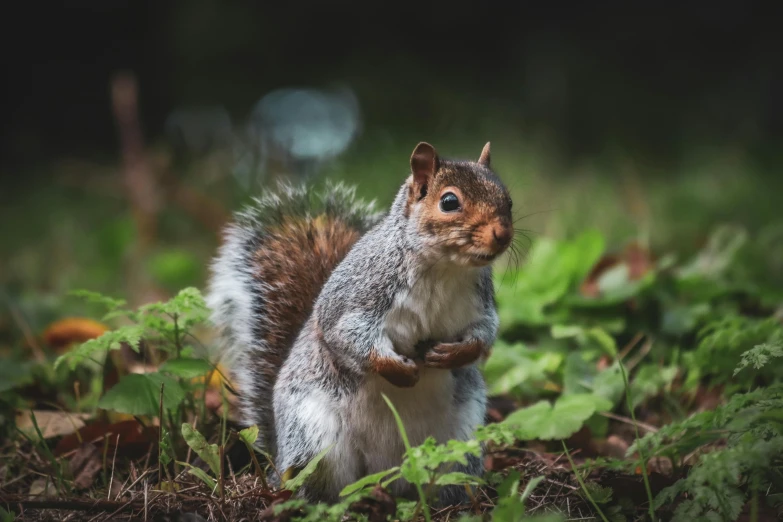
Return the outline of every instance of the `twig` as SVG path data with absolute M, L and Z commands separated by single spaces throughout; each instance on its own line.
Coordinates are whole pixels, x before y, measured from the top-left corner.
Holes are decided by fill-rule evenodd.
M 632 371 L 651 350 L 653 343 L 653 339 L 651 338 L 644 343 L 636 356 L 631 360 L 630 360 L 626 366 L 628 372 Z
M 625 358 L 632 349 L 644 338 L 644 334 L 641 332 L 637 332 L 633 337 L 626 345 L 618 355 L 617 359 L 621 361 Z
M 637 421 L 609 412 L 600 412 L 599 414 L 605 417 L 637 427 L 639 427 L 649 432 L 654 433 L 658 431 L 657 427 L 647 424 L 637 420 Z
M 147 469 L 135 480 L 128 486 L 127 487 L 122 489 L 120 494 L 117 498 L 122 495 L 123 492 L 127 493 L 130 489 L 134 486 L 144 477 L 152 470 L 148 469 Z
M 117 441 L 115 446 L 115 450 L 112 463 L 112 468 L 107 495 L 107 500 L 110 500 L 111 490 L 113 482 L 114 471 L 116 462 L 117 451 L 119 446 L 120 434 L 117 434 Z
M 23 499 L 15 500 L 0 497 L 0 504 L 17 505 L 22 509 L 39 510 L 57 510 L 80 511 L 93 511 L 95 510 L 106 511 L 114 509 L 124 510 L 130 507 L 135 508 L 132 502 L 119 502 L 107 500 L 84 501 L 80 500 L 27 500 Z

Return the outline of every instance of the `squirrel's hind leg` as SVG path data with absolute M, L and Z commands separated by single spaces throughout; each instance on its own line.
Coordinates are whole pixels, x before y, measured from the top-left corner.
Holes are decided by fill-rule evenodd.
M 275 389 L 275 410 L 277 446 L 276 468 L 287 479 L 299 472 L 320 453 L 331 446 L 313 473 L 297 493 L 298 497 L 313 502 L 333 502 L 339 500 L 339 493 L 343 486 L 361 478 L 362 463 L 355 451 L 350 451 L 339 411 L 339 401 L 334 392 L 307 378 L 307 367 L 289 368 L 285 366 Z
M 469 440 L 475 436 L 475 430 L 484 423 L 486 412 L 486 387 L 480 371 L 476 365 L 452 370 L 456 383 L 453 400 L 454 410 L 454 429 L 450 438 L 458 440 Z M 440 489 L 438 497 L 438 504 L 443 507 L 453 505 L 463 504 L 471 502 L 471 497 L 464 486 L 452 485 Z M 460 472 L 481 478 L 484 474 L 483 449 L 483 444 L 480 456 L 468 455 L 466 465 L 457 464 L 449 467 L 450 472 Z

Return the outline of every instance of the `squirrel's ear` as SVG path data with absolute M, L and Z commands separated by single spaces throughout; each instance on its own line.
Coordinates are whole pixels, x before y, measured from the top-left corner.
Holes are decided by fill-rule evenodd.
M 478 163 L 486 167 L 490 168 L 490 142 L 487 142 L 484 147 L 479 158 Z
M 423 197 L 426 193 L 427 187 L 433 176 L 437 170 L 439 165 L 439 158 L 433 146 L 425 142 L 420 142 L 413 151 L 410 162 L 415 192 L 419 198 Z

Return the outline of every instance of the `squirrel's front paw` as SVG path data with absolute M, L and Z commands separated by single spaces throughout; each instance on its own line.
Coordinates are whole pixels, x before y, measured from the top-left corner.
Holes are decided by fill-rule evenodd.
M 392 357 L 376 356 L 372 360 L 374 371 L 379 374 L 392 384 L 399 387 L 412 387 L 419 381 L 419 367 L 415 361 L 407 356 L 397 355 Z
M 425 353 L 424 360 L 425 366 L 433 368 L 446 369 L 453 369 L 462 367 L 471 364 L 480 358 L 486 350 L 485 344 L 475 338 L 467 341 L 450 343 L 439 343 L 432 347 Z

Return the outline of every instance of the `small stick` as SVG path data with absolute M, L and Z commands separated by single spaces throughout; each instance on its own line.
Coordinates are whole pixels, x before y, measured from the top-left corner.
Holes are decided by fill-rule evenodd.
M 655 433 L 659 430 L 656 427 L 639 421 L 635 421 L 631 419 L 609 412 L 600 412 L 600 415 L 621 422 L 634 426 L 639 427 L 651 433 Z
M 163 418 L 163 395 L 165 383 L 161 381 L 159 400 L 159 426 L 158 433 L 159 431 L 158 450 L 158 488 L 160 488 L 162 481 L 162 461 L 161 457 L 162 451 Z
M 110 501 L 111 489 L 113 482 L 113 478 L 116 460 L 117 452 L 119 445 L 120 434 L 117 435 L 117 440 L 114 453 L 112 465 L 112 469 L 107 494 L 107 501 Z

